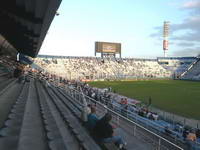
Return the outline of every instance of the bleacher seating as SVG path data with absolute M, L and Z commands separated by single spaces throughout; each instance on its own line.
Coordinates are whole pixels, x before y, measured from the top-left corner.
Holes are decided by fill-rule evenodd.
M 183 79 L 194 80 L 200 80 L 200 59 L 198 59 L 193 65 L 192 63 L 192 67 L 191 65 L 189 69 L 188 67 L 188 70 L 183 74 L 181 78 Z
M 0 94 L 0 102 L 1 106 L 0 110 L 1 114 L 0 125 L 0 149 L 5 150 L 25 150 L 29 149 L 31 150 L 35 149 L 40 150 L 45 150 L 49 149 L 56 150 L 81 150 L 79 149 L 88 150 L 96 150 L 101 149 L 95 142 L 73 113 L 63 103 L 64 99 L 60 100 L 62 95 L 54 88 L 45 87 L 42 82 L 38 81 L 35 79 L 31 79 L 30 82 L 24 82 L 20 83 L 16 82 L 16 79 L 9 79 L 5 80 L 4 77 L 0 77 L 4 84 L 0 84 L 2 88 L 1 87 Z
M 158 57 L 157 60 L 159 64 L 169 71 L 170 71 L 177 76 L 179 76 L 188 69 L 188 68 L 191 64 L 197 60 L 197 58 L 195 57 Z
M 45 72 L 46 71 L 52 74 L 55 74 L 67 79 L 107 79 L 130 78 L 170 78 L 172 74 L 172 72 L 167 70 L 160 65 L 157 61 L 158 60 L 150 59 L 109 59 L 111 58 L 103 59 L 95 57 L 63 57 L 57 58 L 51 57 L 37 57 L 33 62 L 42 68 L 45 68 Z
M 0 149 L 16 150 L 37 149 L 41 150 L 50 149 L 54 150 L 55 149 L 63 150 L 68 149 L 83 149 L 88 150 L 96 148 L 97 150 L 102 148 L 97 144 L 86 129 L 82 124 L 83 123 L 81 119 L 82 106 L 76 102 L 74 100 L 71 96 L 60 88 L 56 86 L 50 84 L 46 84 L 46 80 L 42 81 L 34 78 L 30 79 L 30 82 L 26 80 L 20 83 L 15 79 L 6 77 L 7 76 L 0 76 L 0 81 L 4 81 L 0 85 L 0 107 Z M 143 146 L 145 150 L 148 145 L 140 145 L 135 149 L 139 149 Z M 106 149 L 110 149 L 108 147 L 113 145 L 108 144 Z M 76 99 L 81 95 L 75 95 Z
M 68 149 L 73 150 L 77 150 L 81 149 L 86 150 L 98 150 L 102 149 L 94 140 L 86 129 L 82 124 L 81 115 L 81 106 L 73 101 L 69 95 L 59 88 L 52 86 L 54 85 L 48 86 L 39 80 L 31 78 L 29 82 L 24 81 L 19 83 L 12 79 L 6 80 L 2 76 L 0 79 L 3 78 L 5 82 L 9 80 L 10 84 L 5 84 L 4 87 L 7 87 L 7 90 L 2 90 L 6 88 L 1 88 L 0 103 L 1 103 L 0 108 L 1 113 L 0 122 L 0 149 L 4 150 L 23 150 L 27 149 L 34 150 L 32 149 L 45 150 L 49 149 L 56 150 L 66 150 Z M 113 144 L 105 144 L 104 147 L 105 150 L 109 147 L 113 148 Z M 140 149 L 140 145 L 135 149 Z M 3 103 L 6 101 L 7 104 Z

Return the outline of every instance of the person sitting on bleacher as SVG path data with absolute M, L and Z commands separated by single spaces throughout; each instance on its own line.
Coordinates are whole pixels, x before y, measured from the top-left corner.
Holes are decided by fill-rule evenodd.
M 90 131 L 91 132 L 92 132 L 96 124 L 99 119 L 96 114 L 96 108 L 93 106 L 91 106 L 91 112 L 88 116 L 88 121 L 87 122 L 88 128 Z
M 197 138 L 196 135 L 195 131 L 191 130 L 191 131 L 187 136 L 187 140 L 192 141 L 196 141 Z
M 106 143 L 115 143 L 120 149 L 125 150 L 124 146 L 126 145 L 126 144 L 122 138 L 123 137 L 114 135 L 113 127 L 109 122 L 111 121 L 112 117 L 110 113 L 106 113 L 105 116 L 100 119 L 96 124 L 93 131 L 94 131 L 94 134 L 101 142 Z
M 14 69 L 13 76 L 16 78 L 20 77 L 22 73 L 22 69 L 18 66 Z
M 197 139 L 196 135 L 194 130 L 191 130 L 189 134 L 187 136 L 187 143 L 186 143 L 188 147 L 188 150 L 193 150 L 194 143 L 192 142 L 195 142 Z
M 15 69 L 13 73 L 13 76 L 16 78 L 18 78 L 18 83 L 22 83 L 20 82 L 24 79 L 23 72 L 23 66 L 19 64 Z
M 196 133 L 197 138 L 200 138 L 200 129 L 198 129 L 197 128 Z
M 183 133 L 182 135 L 184 140 L 186 140 L 188 133 L 189 135 L 189 130 L 186 128 L 184 128 Z
M 158 115 L 157 113 L 153 113 L 152 116 L 153 116 L 153 120 L 157 121 L 159 116 Z

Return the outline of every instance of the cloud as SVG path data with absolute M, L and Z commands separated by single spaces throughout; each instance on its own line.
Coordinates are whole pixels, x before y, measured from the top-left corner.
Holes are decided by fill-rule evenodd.
M 195 43 L 183 42 L 181 42 L 176 44 L 179 46 L 182 47 L 188 47 L 195 46 Z M 171 43 L 170 42 L 170 44 L 171 44 Z
M 196 56 L 200 54 L 200 47 L 193 47 L 195 48 L 190 48 L 180 49 L 176 51 L 175 51 L 171 54 L 174 56 Z
M 182 8 L 187 9 L 195 9 L 199 11 L 198 7 L 199 9 L 200 7 L 200 1 L 198 0 L 194 0 L 186 2 L 182 5 Z
M 174 43 L 174 45 L 184 48 L 183 50 L 178 50 L 181 52 L 179 53 L 178 51 L 174 54 L 189 54 L 193 53 L 194 55 L 198 53 L 199 55 L 200 36 L 200 1 L 198 0 L 190 0 L 192 1 L 188 1 L 182 4 L 180 8 L 188 11 L 189 10 L 190 11 L 189 16 L 182 21 L 182 23 L 176 24 L 170 24 L 170 36 L 169 38 L 170 42 Z M 162 38 L 163 27 L 161 26 L 157 27 L 154 27 L 154 28 L 156 32 L 151 34 L 150 37 L 155 38 L 158 40 L 161 40 Z
M 157 31 L 156 32 L 151 34 L 150 33 L 150 37 L 153 37 L 157 38 L 162 36 L 162 31 L 163 27 L 162 26 L 159 26 L 152 28 Z

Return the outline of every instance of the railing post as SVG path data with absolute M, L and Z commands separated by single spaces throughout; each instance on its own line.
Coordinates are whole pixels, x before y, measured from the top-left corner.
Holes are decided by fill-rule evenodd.
M 73 95 L 74 99 L 76 99 L 76 94 L 74 90 L 73 93 L 74 97 Z
M 68 94 L 70 97 L 70 90 L 69 88 L 67 92 Z
M 73 97 L 75 100 L 75 91 L 73 89 Z
M 70 88 L 70 96 L 72 96 L 72 92 Z
M 117 114 L 117 125 L 119 125 L 119 116 Z
M 78 92 L 74 91 L 75 95 L 75 99 L 77 100 L 77 93 Z
M 107 112 L 107 107 L 104 103 L 104 110 L 105 108 L 104 112 L 107 113 L 108 111 Z
M 158 146 L 158 150 L 161 150 L 161 139 L 159 137 Z
M 134 125 L 133 130 L 133 136 L 137 135 L 136 134 L 136 125 Z
M 78 100 L 80 103 L 80 97 L 81 99 L 80 93 L 78 93 Z
M 175 143 L 177 140 L 177 135 L 175 135 Z

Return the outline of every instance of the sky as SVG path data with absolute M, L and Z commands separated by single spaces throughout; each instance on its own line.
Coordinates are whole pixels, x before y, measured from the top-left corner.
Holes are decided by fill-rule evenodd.
M 195 56 L 200 54 L 200 0 L 63 0 L 58 11 L 60 15 L 55 17 L 51 25 L 41 48 L 39 54 L 69 56 L 94 56 L 94 45 L 95 41 L 114 42 L 122 43 L 122 57 L 147 58 L 163 57 L 162 43 L 163 23 L 165 21 L 170 21 L 169 38 L 169 45 L 168 56 Z

